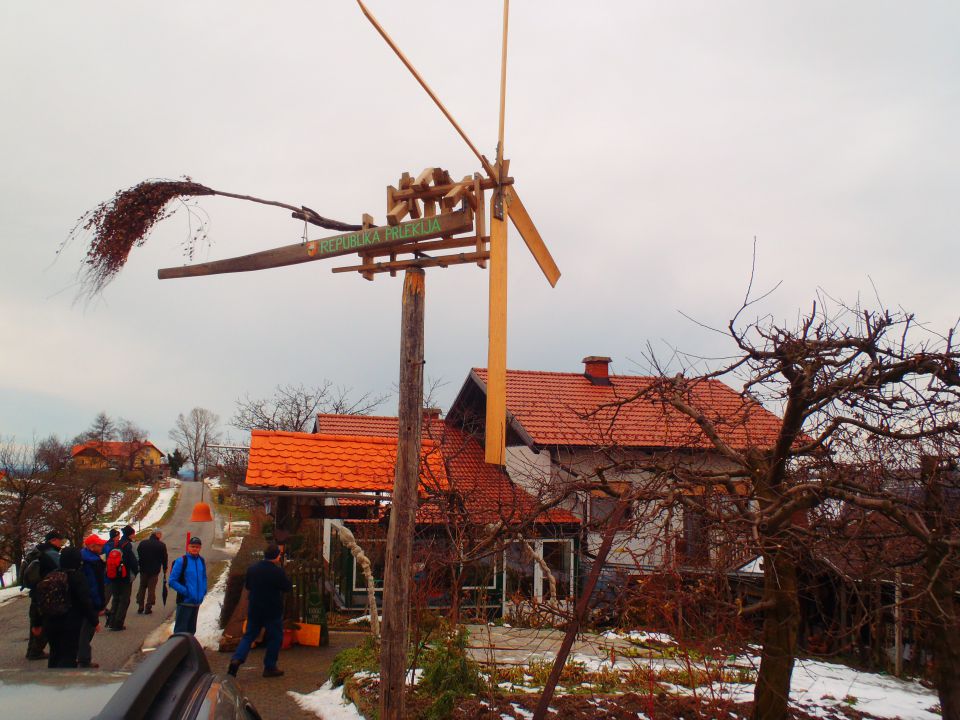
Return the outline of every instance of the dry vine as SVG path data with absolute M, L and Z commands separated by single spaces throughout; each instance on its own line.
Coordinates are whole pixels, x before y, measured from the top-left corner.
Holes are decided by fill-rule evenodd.
M 124 265 L 132 248 L 143 245 L 156 223 L 172 215 L 177 207 L 169 207 L 172 200 L 214 195 L 276 206 L 290 210 L 295 217 L 325 228 L 342 231 L 358 230 L 361 226 L 344 223 L 326 218 L 306 207 L 216 190 L 192 181 L 188 176 L 179 181 L 167 180 L 145 181 L 125 190 L 118 191 L 114 196 L 83 215 L 68 236 L 64 246 L 79 235 L 89 233 L 93 234 L 80 275 L 83 292 L 91 297 L 98 294 L 116 275 Z M 184 244 L 186 254 L 191 260 L 196 243 L 207 236 L 202 222 Z

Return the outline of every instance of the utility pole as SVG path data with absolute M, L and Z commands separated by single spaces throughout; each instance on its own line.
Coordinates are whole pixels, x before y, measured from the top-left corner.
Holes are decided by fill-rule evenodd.
M 387 541 L 382 610 L 383 614 L 379 717 L 383 720 L 405 720 L 404 708 L 412 550 L 417 508 L 421 446 L 424 346 L 425 274 L 422 268 L 410 268 L 405 271 L 402 305 L 398 420 L 399 424 L 397 458 Z

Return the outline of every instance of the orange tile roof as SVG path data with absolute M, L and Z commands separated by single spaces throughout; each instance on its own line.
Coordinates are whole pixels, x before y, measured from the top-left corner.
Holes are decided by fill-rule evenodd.
M 507 370 L 507 409 L 536 444 L 578 446 L 599 445 L 656 448 L 711 448 L 712 443 L 689 417 L 662 403 L 651 395 L 620 406 L 607 408 L 589 417 L 584 417 L 601 406 L 631 397 L 650 389 L 657 377 L 610 375 L 610 385 L 595 385 L 582 374 L 551 372 Z M 715 422 L 722 438 L 736 448 L 769 446 L 775 443 L 780 420 L 754 400 L 742 396 L 720 381 L 711 378 L 692 387 L 693 403 L 705 410 L 707 417 Z M 486 391 L 486 368 L 473 368 L 472 375 Z
M 397 437 L 343 436 L 290 432 L 252 430 L 246 484 L 253 487 L 364 492 L 378 492 L 391 491 L 393 487 L 397 449 Z M 430 442 L 423 442 L 422 447 L 421 493 L 426 488 L 446 488 L 447 480 L 445 468 L 436 446 Z
M 97 441 L 90 441 L 73 446 L 71 450 L 71 456 L 74 457 L 83 452 L 91 449 L 107 458 L 118 459 L 125 459 L 129 458 L 131 454 L 148 447 L 154 448 L 157 452 L 161 452 L 152 442 L 148 441 L 139 442 Z
M 477 440 L 455 425 L 438 419 L 422 422 L 424 442 L 438 443 L 447 464 L 449 487 L 461 496 L 471 521 L 484 524 L 504 520 L 508 523 L 516 523 L 530 518 L 536 508 L 536 502 L 529 494 L 512 482 L 503 470 L 485 462 L 483 448 Z M 359 432 L 395 438 L 398 431 L 397 417 L 318 414 L 318 429 L 325 434 L 349 436 Z M 438 501 L 421 507 L 418 513 L 418 522 L 437 522 L 454 509 L 441 507 Z M 539 522 L 579 523 L 579 519 L 565 509 L 553 508 L 540 513 Z

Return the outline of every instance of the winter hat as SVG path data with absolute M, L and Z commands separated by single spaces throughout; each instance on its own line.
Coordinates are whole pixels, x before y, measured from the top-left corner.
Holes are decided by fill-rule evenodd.
M 72 547 L 66 547 L 60 554 L 60 570 L 71 570 L 80 568 L 81 564 L 81 555 L 79 549 Z
M 115 528 L 111 528 L 109 532 L 109 538 L 112 539 L 117 537 L 121 534 L 119 530 Z
M 85 546 L 94 545 L 102 545 L 107 542 L 96 534 L 92 534 L 84 539 L 83 543 Z
M 45 542 L 49 542 L 55 539 L 63 540 L 64 536 L 59 532 L 55 530 L 50 530 L 45 536 Z
M 274 544 L 270 544 L 264 551 L 264 559 L 272 561 L 276 559 L 280 554 L 280 550 L 278 546 Z
M 190 540 L 188 544 L 191 545 L 202 545 L 202 542 L 199 536 L 193 536 Z
M 135 534 L 135 529 L 131 525 L 127 525 L 122 528 L 122 534 L 126 536 L 131 536 Z

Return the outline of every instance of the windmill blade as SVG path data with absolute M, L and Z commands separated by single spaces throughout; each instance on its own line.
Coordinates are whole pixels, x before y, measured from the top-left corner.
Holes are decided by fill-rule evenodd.
M 553 258 L 513 186 L 507 186 L 504 190 L 505 201 L 510 219 L 519 233 L 551 286 L 555 286 L 561 274 Z
M 485 442 L 485 462 L 501 466 L 505 464 L 506 400 L 507 291 L 507 225 L 505 219 L 499 219 L 491 212 L 490 231 L 489 285 L 489 318 Z

